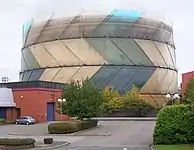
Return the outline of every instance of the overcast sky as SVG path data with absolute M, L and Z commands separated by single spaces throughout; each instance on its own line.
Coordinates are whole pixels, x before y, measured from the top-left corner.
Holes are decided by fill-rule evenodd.
M 194 70 L 194 49 L 191 47 L 194 42 L 194 30 L 192 27 L 194 23 L 194 0 L 1 0 L 0 9 L 0 73 L 0 78 L 3 76 L 8 76 L 11 81 L 18 81 L 21 59 L 20 54 L 22 38 L 22 24 L 33 17 L 37 20 L 48 19 L 54 10 L 56 14 L 55 16 L 59 16 L 74 15 L 79 12 L 82 8 L 88 11 L 97 10 L 110 12 L 109 11 L 115 8 L 122 9 L 141 9 L 148 12 L 153 12 L 153 16 L 159 16 L 163 19 L 173 21 L 175 43 L 176 45 L 177 62 L 179 70 L 179 82 L 181 77 L 181 73 Z

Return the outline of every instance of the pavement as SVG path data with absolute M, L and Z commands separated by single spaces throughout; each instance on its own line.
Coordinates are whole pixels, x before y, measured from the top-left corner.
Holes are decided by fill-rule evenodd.
M 152 142 L 153 131 L 154 129 L 155 121 L 126 121 L 113 120 L 109 121 L 99 121 L 99 126 L 95 128 L 80 132 L 76 134 L 68 135 L 48 135 L 47 127 L 48 123 L 32 125 L 31 126 L 19 125 L 14 125 L 0 126 L 0 137 L 18 137 L 22 138 L 31 137 L 38 141 L 42 141 L 46 137 L 53 137 L 55 141 L 67 141 L 71 143 L 65 147 L 55 148 L 53 149 L 58 150 L 150 150 L 149 146 Z

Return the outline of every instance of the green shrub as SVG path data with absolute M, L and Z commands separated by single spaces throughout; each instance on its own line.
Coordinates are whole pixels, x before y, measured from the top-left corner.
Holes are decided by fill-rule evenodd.
M 139 95 L 140 95 L 139 90 L 137 87 L 133 86 L 129 92 L 127 92 L 123 98 L 123 108 L 125 109 L 129 109 L 134 111 L 135 115 L 139 117 L 143 116 L 150 110 L 155 110 L 154 106 L 153 106 L 140 98 Z
M 35 146 L 35 140 L 31 138 L 22 139 L 16 138 L 17 139 L 5 138 L 1 138 L 0 141 L 0 145 L 11 146 L 22 146 L 31 145 Z
M 139 99 L 133 100 L 128 100 L 126 99 L 124 103 L 125 105 L 124 104 L 124 109 L 128 109 L 133 111 L 135 115 L 135 116 L 140 117 L 144 116 L 149 110 L 155 110 L 155 109 L 152 105 L 148 103 L 143 100 Z
M 79 131 L 91 128 L 97 126 L 98 122 L 97 120 L 87 120 L 83 121 L 77 121 L 76 125 L 77 124 L 78 131 Z
M 65 134 L 77 132 L 85 129 L 91 128 L 97 126 L 98 121 L 94 120 L 87 120 L 83 121 L 77 120 L 73 120 L 75 121 L 68 121 L 56 123 L 53 123 L 49 124 L 48 129 L 49 133 L 52 134 Z
M 49 133 L 52 134 L 65 134 L 72 133 L 76 131 L 76 123 L 72 121 L 64 121 L 66 122 L 57 123 L 53 123 L 49 124 L 48 129 Z
M 104 101 L 102 105 L 101 105 L 103 112 L 108 113 L 106 112 L 110 113 L 116 110 L 120 110 L 123 106 L 122 96 L 115 90 L 111 89 L 111 90 L 104 91 Z
M 2 124 L 6 123 L 5 119 L 1 118 L 0 119 L 0 124 Z
M 87 79 L 81 82 L 77 81 L 71 81 L 71 83 L 67 86 L 62 89 L 62 93 L 61 98 L 67 100 L 63 103 L 58 103 L 58 111 L 61 111 L 61 106 L 62 108 L 62 113 L 72 117 L 77 117 L 80 119 L 86 118 L 91 119 L 89 118 L 95 117 L 101 114 L 102 113 L 100 109 L 99 109 L 103 102 L 103 92 L 92 84 L 93 83 L 90 83 L 88 77 Z
M 189 108 L 190 120 L 192 131 L 190 133 L 193 138 L 193 143 L 194 141 L 194 103 L 191 103 L 189 106 Z
M 144 116 L 147 112 L 151 110 L 155 110 L 155 108 L 150 104 L 140 98 L 140 95 L 139 88 L 137 88 L 134 84 L 130 91 L 124 94 L 125 95 L 120 95 L 117 91 L 113 90 L 105 91 L 104 93 L 105 99 L 103 103 L 102 107 L 105 113 L 111 113 L 115 111 L 124 111 L 122 110 L 129 111 L 133 111 L 135 115 L 136 116 L 140 116 L 138 117 Z
M 182 103 L 185 104 L 189 104 L 194 103 L 194 80 L 192 77 L 187 85 L 184 96 L 182 100 Z
M 161 109 L 158 114 L 157 119 L 156 125 L 154 131 L 154 143 L 157 144 L 177 144 L 188 143 L 194 140 L 194 136 L 192 134 L 193 129 L 192 128 L 191 117 L 188 105 L 175 105 L 171 106 L 167 106 Z
M 44 144 L 52 144 L 53 142 L 53 138 L 44 138 Z

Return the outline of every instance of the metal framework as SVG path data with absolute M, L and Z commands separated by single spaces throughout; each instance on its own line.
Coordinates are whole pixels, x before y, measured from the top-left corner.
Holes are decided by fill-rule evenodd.
M 165 23 L 161 22 L 157 22 L 152 20 L 149 20 L 153 22 L 152 24 L 153 27 L 148 28 L 147 26 L 151 25 L 150 23 L 141 22 L 141 19 L 145 19 L 140 16 L 133 22 L 121 22 L 123 21 L 118 22 L 122 25 L 122 23 L 132 29 L 135 28 L 137 28 L 137 25 L 140 25 L 141 27 L 140 29 L 146 30 L 143 32 L 136 33 L 136 31 L 133 31 L 127 35 L 126 36 L 125 32 L 121 33 L 123 39 L 124 38 L 133 38 L 138 39 L 153 40 L 158 42 L 162 42 L 164 41 L 153 37 L 157 34 L 155 33 L 161 32 L 158 30 L 163 28 L 161 28 L 162 26 L 160 25 Z M 67 21 L 65 28 L 61 28 L 61 33 L 59 34 L 57 39 L 53 39 L 45 41 L 38 41 L 39 38 L 43 32 L 44 28 L 51 22 L 54 15 L 52 13 L 52 15 L 47 21 L 43 27 L 35 41 L 28 45 L 25 44 L 23 48 L 34 45 L 39 43 L 46 42 L 50 42 L 56 40 L 62 40 L 63 38 L 63 36 L 62 35 L 66 33 L 64 32 L 74 24 L 78 24 L 77 19 L 83 16 L 84 10 L 82 9 L 71 21 Z M 94 29 L 89 33 L 85 34 L 88 31 L 80 30 L 79 31 L 79 36 L 73 36 L 71 35 L 64 38 L 66 39 L 70 39 L 89 38 L 104 38 L 104 32 L 102 36 L 99 36 L 91 35 L 98 27 L 103 25 L 105 23 L 109 23 L 109 19 L 117 12 L 117 9 L 114 9 L 109 15 L 105 16 L 103 20 L 99 21 L 101 22 L 99 23 L 98 16 L 95 16 L 98 23 L 98 24 L 96 24 Z M 172 28 L 167 25 L 164 25 L 169 27 L 167 28 L 171 28 L 170 34 L 166 36 L 168 36 L 167 40 L 163 42 L 166 42 L 170 45 L 174 47 L 174 43 L 169 43 L 168 41 L 170 37 L 172 32 L 173 32 Z M 91 23 L 86 20 L 83 20 L 84 24 L 81 24 L 77 27 L 81 28 L 85 28 L 84 25 L 85 23 L 87 26 Z M 121 37 L 116 35 L 112 36 L 107 33 L 106 36 L 106 37 L 113 38 Z M 147 31 L 149 30 L 154 27 L 153 32 L 149 33 L 151 31 Z M 143 16 L 144 12 L 143 11 L 141 15 Z M 154 24 L 158 24 L 155 27 Z M 100 16 L 99 16 L 100 18 L 102 17 Z
M 77 19 L 81 16 L 84 11 L 82 8 L 81 12 L 76 15 L 68 24 L 65 28 L 63 31 L 62 29 L 62 31 L 59 35 L 58 41 L 59 40 L 61 36 L 67 29 L 70 25 L 76 21 L 77 21 Z
M 36 41 L 37 39 L 36 43 L 38 43 L 40 37 L 42 32 L 43 32 L 45 28 L 49 25 L 52 20 L 52 19 L 55 15 L 55 13 L 53 12 L 49 19 L 45 22 L 45 24 L 41 30 L 39 34 L 39 36 L 38 34 Z
M 176 93 L 177 87 L 177 73 L 175 49 L 174 42 L 172 38 L 173 31 L 171 27 L 163 23 L 163 22 L 145 18 L 143 12 L 135 14 L 127 13 L 114 9 L 110 14 L 106 15 L 88 16 L 84 16 L 84 10 L 82 10 L 76 15 L 70 19 L 64 18 L 56 20 L 53 13 L 46 22 L 29 29 L 26 40 L 28 40 L 22 49 L 23 59 L 24 67 L 20 73 L 22 81 L 30 81 L 39 80 L 55 82 L 60 82 L 67 84 L 72 80 L 80 80 L 86 76 L 99 87 L 104 88 L 108 85 L 116 89 L 121 93 L 129 90 L 132 84 L 136 84 L 141 90 L 142 95 L 146 96 L 158 105 L 157 101 L 159 96 L 162 104 L 166 102 L 163 95 L 170 91 L 170 93 Z M 36 36 L 38 30 L 38 36 Z

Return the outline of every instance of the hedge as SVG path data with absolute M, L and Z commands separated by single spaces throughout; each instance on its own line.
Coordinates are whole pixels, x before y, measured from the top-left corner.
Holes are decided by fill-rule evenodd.
M 153 136 L 155 145 L 156 144 L 179 144 L 188 143 L 192 141 L 194 141 L 194 137 L 192 134 L 193 131 L 191 123 L 191 119 L 190 115 L 189 106 L 185 105 L 174 105 L 172 106 L 167 106 L 161 109 L 157 116 L 157 120 L 156 125 L 154 130 L 154 134 Z
M 94 120 L 87 120 L 83 121 L 75 120 L 71 120 L 73 121 L 68 121 L 56 123 L 53 123 L 49 124 L 48 129 L 49 133 L 52 134 L 65 134 L 77 132 L 85 129 L 91 128 L 97 126 L 98 121 Z
M 0 119 L 0 124 L 2 124 L 6 123 L 5 119 L 1 118 Z
M 53 138 L 44 138 L 44 144 L 52 144 L 53 142 Z
M 24 146 L 31 145 L 35 146 L 35 140 L 31 138 L 22 139 L 16 138 L 15 139 L 9 138 L 1 138 L 0 141 L 0 145 L 9 146 Z
M 142 112 L 141 115 L 137 115 L 137 110 L 134 111 L 134 109 L 126 109 L 124 110 L 119 110 L 104 114 L 100 115 L 103 117 L 156 117 L 158 112 L 158 110 L 154 109 L 156 110 L 152 109 L 145 109 L 139 110 Z M 146 111 L 143 111 L 144 110 Z

